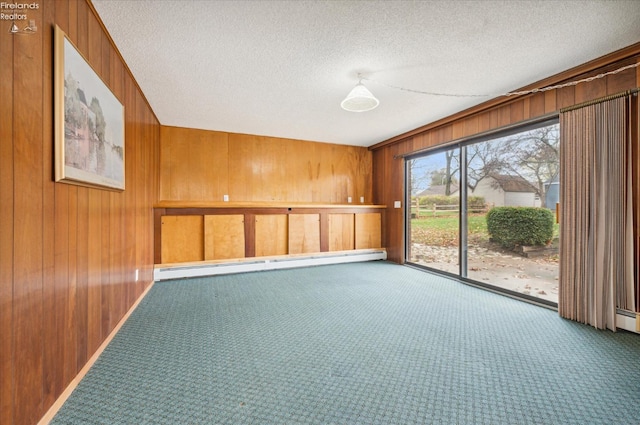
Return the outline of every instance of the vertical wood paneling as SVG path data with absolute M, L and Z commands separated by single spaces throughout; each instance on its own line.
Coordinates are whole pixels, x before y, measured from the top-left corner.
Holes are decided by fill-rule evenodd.
M 230 202 L 288 202 L 347 203 L 349 195 L 355 203 L 363 196 L 366 203 L 371 203 L 372 155 L 366 148 L 259 136 L 208 131 L 162 126 L 161 131 L 161 147 L 160 196 L 162 200 L 205 201 L 222 201 L 224 194 L 229 195 Z
M 619 93 L 634 87 L 638 87 L 638 84 L 636 82 L 636 73 L 638 72 L 638 68 L 626 70 L 614 75 L 610 75 L 606 77 L 606 94 L 611 95 Z M 634 62 L 630 60 L 628 64 L 632 64 Z
M 501 127 L 509 125 L 511 122 L 511 108 L 509 104 L 502 106 L 498 108 L 497 113 L 498 111 L 498 118 L 497 127 Z
M 557 95 L 556 91 L 547 91 L 545 92 L 544 93 L 544 109 L 545 113 L 551 113 L 560 109 L 557 105 Z
M 558 109 L 560 109 L 579 103 L 575 101 L 575 87 L 571 86 L 556 90 L 556 105 Z
M 100 297 L 101 301 L 100 308 L 101 314 L 100 318 L 101 328 L 101 334 L 103 338 L 108 335 L 112 324 L 112 309 L 111 286 L 110 284 L 112 271 L 110 267 L 112 251 L 110 246 L 111 222 L 111 216 L 113 212 L 109 207 L 109 193 L 106 191 L 100 191 L 99 207 L 101 211 L 102 221 L 100 232 L 101 248 L 100 267 L 101 271 L 100 282 L 100 286 L 101 292 Z
M 312 187 L 313 195 L 313 202 L 342 203 L 346 202 L 348 188 L 344 185 L 340 185 L 339 169 L 337 169 L 336 163 L 338 160 L 334 158 L 335 153 L 330 145 L 319 144 L 313 147 L 315 154 L 313 162 L 313 168 L 316 172 Z
M 13 99 L 13 162 L 14 174 L 13 197 L 14 203 L 13 232 L 15 236 L 13 242 L 13 326 L 14 408 L 14 423 L 36 423 L 43 409 L 43 339 L 43 305 L 42 301 L 43 275 L 43 190 L 42 171 L 44 167 L 42 117 L 44 112 L 43 95 L 43 35 L 41 31 L 28 37 L 14 37 L 13 64 L 14 81 L 13 92 L 20 94 L 19 99 Z M 29 14 L 29 18 L 42 22 L 42 9 L 38 9 Z M 28 98 L 32 101 L 20 101 Z
M 53 373 L 53 393 L 57 395 L 61 392 L 66 370 L 65 353 L 68 310 L 67 309 L 68 304 L 69 268 L 69 195 L 68 185 L 56 185 L 55 198 L 55 244 L 54 251 L 55 257 L 54 286 L 54 299 L 53 310 L 47 313 L 54 315 L 48 319 L 54 322 L 48 326 L 54 326 L 55 332 L 48 350 L 52 351 L 52 363 L 48 365 L 54 369 L 48 373 Z
M 317 167 L 315 163 L 318 160 L 310 154 L 309 144 L 297 141 L 293 141 L 287 144 L 284 162 L 288 164 L 286 172 L 288 176 L 298 176 L 295 178 L 289 178 L 287 184 L 287 190 L 286 199 L 295 199 L 299 202 L 313 202 L 314 194 L 314 187 L 317 176 Z
M 87 295 L 88 301 L 87 309 L 88 313 L 87 325 L 88 331 L 87 339 L 88 351 L 90 353 L 95 352 L 106 335 L 102 335 L 102 292 L 101 288 L 102 284 L 102 226 L 101 203 L 101 195 L 100 191 L 94 190 L 90 190 L 88 195 L 88 208 L 89 212 L 87 237 L 89 249 L 88 252 L 88 264 L 89 270 L 88 291 Z
M 77 240 L 77 293 L 76 297 L 77 313 L 77 321 L 76 326 L 77 338 L 76 369 L 79 371 L 89 358 L 88 343 L 88 318 L 89 312 L 88 308 L 89 274 L 89 242 L 88 238 L 89 230 L 89 194 L 87 188 L 78 187 Z
M 0 91 L 2 95 L 0 102 L 0 156 L 0 307 L 0 377 L 0 424 L 13 424 L 14 411 L 13 406 L 13 392 L 15 384 L 13 345 L 14 337 L 13 314 L 13 266 L 14 256 L 13 252 L 14 238 L 13 226 L 14 216 L 13 185 L 14 187 L 13 116 L 14 91 L 13 71 L 14 55 L 13 38 L 4 35 L 0 37 Z
M 529 116 L 526 118 L 531 118 L 540 116 L 545 114 L 545 97 L 544 93 L 539 93 L 530 97 L 529 105 Z
M 125 144 L 125 173 L 127 177 L 127 185 L 124 192 L 125 200 L 124 218 L 125 246 L 125 254 L 126 271 L 133 274 L 134 280 L 134 284 L 127 284 L 127 305 L 131 305 L 137 298 L 139 282 L 135 282 L 135 271 L 137 263 L 136 256 L 136 242 L 137 238 L 136 225 L 135 208 L 137 193 L 137 185 L 131 183 L 137 181 L 137 173 L 135 147 L 130 143 Z M 123 75 L 123 82 L 125 113 L 125 140 L 138 140 L 134 123 L 136 112 L 136 108 L 132 107 L 135 103 L 135 88 L 127 74 Z
M 135 200 L 130 209 L 130 215 L 135 221 L 135 261 L 136 265 L 140 265 L 139 272 L 141 282 L 147 282 L 151 280 L 148 273 L 145 261 L 145 245 L 138 242 L 148 234 L 145 226 L 144 213 L 148 196 L 148 192 L 146 192 L 144 178 L 151 177 L 147 167 L 147 158 L 145 158 L 145 154 L 147 147 L 137 144 L 132 147 L 134 163 L 136 168 L 136 178 L 133 183 L 135 194 Z M 131 87 L 132 95 L 131 103 L 128 105 L 131 110 L 131 124 L 134 130 L 135 140 L 145 140 L 144 128 L 141 124 L 143 112 L 145 106 L 137 89 L 132 78 L 127 78 L 127 84 Z M 141 293 L 141 288 L 139 284 L 136 287 L 136 294 Z
M 228 150 L 228 133 L 171 127 L 161 127 L 161 180 L 160 197 L 165 200 L 174 199 L 185 199 L 207 201 L 222 201 L 223 195 L 228 194 L 229 159 Z
M 509 121 L 510 123 L 517 122 L 524 120 L 524 100 L 519 100 L 510 104 L 509 108 L 510 114 Z
M 271 138 L 258 136 L 229 134 L 229 169 L 234 171 L 230 173 L 230 196 L 232 200 L 241 201 L 255 201 L 259 200 L 279 202 L 287 200 L 287 176 L 286 167 L 281 166 L 286 162 L 286 152 L 287 144 L 284 139 Z M 234 153 L 234 147 L 242 146 L 242 153 Z
M 580 103 L 599 98 L 605 96 L 607 92 L 606 83 L 606 79 L 599 79 L 595 80 L 588 84 L 578 84 L 574 89 L 574 96 L 573 103 Z
M 391 161 L 391 166 L 387 170 L 386 177 L 389 182 L 387 188 L 390 192 L 388 196 L 390 198 L 387 206 L 385 222 L 388 223 L 387 228 L 384 233 L 388 236 L 387 254 L 389 259 L 400 263 L 404 263 L 404 232 L 403 230 L 405 205 L 404 192 L 404 169 L 405 161 L 401 159 L 392 159 L 397 153 L 405 149 L 400 142 L 400 144 L 389 147 L 387 154 Z M 400 201 L 403 208 L 394 208 L 394 201 Z
M 474 116 L 472 117 L 468 117 L 470 118 L 464 120 L 464 128 L 463 133 L 465 137 L 469 136 L 470 135 L 478 133 L 479 123 L 479 118 L 478 116 Z
M 491 115 L 489 112 L 485 112 L 478 115 L 478 125 L 477 132 L 479 133 L 487 131 L 491 128 Z
M 464 120 L 452 124 L 452 139 L 454 140 L 462 138 L 464 135 Z
M 43 276 L 55 276 L 56 269 L 55 240 L 55 214 L 56 210 L 55 195 L 55 185 L 51 177 L 53 166 L 53 143 L 43 142 L 43 167 L 42 171 L 43 191 Z M 60 351 L 60 343 L 54 342 L 43 346 L 43 406 L 53 403 L 57 394 L 57 389 L 62 385 L 58 377 L 62 370 Z M 42 289 L 44 318 L 43 325 L 43 341 L 59 341 L 57 322 L 56 295 L 58 282 L 54 285 L 44 284 Z M 60 27 L 69 27 L 68 4 L 64 3 L 43 7 L 44 20 L 56 20 L 60 22 Z M 43 101 L 45 105 L 53 104 L 52 69 L 45 66 L 43 70 Z M 52 31 L 43 34 L 44 38 L 42 55 L 44 63 L 52 63 Z M 42 118 L 43 137 L 47 140 L 53 140 L 53 118 L 51 114 L 43 113 Z
M 77 341 L 78 337 L 77 332 L 77 262 L 77 256 L 78 202 L 77 198 L 78 188 L 74 186 L 69 189 L 69 196 L 67 205 L 68 217 L 67 223 L 68 227 L 68 241 L 67 264 L 68 281 L 66 288 L 66 312 L 63 335 L 65 340 L 63 346 L 64 350 L 63 365 L 64 363 L 63 375 L 60 390 L 61 392 L 77 373 Z
M 159 124 L 134 83 L 130 84 L 130 98 L 124 99 L 126 77 L 131 79 L 89 5 L 83 0 L 42 0 L 38 9 L 28 10 L 29 19 L 35 19 L 40 31 L 31 36 L 0 36 L 0 184 L 0 346 L 0 423 L 10 425 L 36 423 L 71 381 L 136 299 L 129 296 L 131 286 L 147 287 L 151 282 L 153 259 L 153 235 L 150 212 L 157 199 L 158 134 Z M 141 153 L 126 158 L 126 191 L 122 193 L 53 183 L 53 71 L 52 27 L 55 23 L 60 26 L 125 105 L 127 128 L 131 128 L 131 121 L 139 116 L 147 121 L 147 132 L 126 132 L 126 151 L 137 150 Z M 146 270 L 141 283 L 133 282 L 134 268 Z M 134 228 L 137 214 L 146 225 L 140 232 L 128 232 Z M 140 247 L 141 256 L 127 256 L 136 246 Z M 149 188 L 139 192 L 129 188 Z

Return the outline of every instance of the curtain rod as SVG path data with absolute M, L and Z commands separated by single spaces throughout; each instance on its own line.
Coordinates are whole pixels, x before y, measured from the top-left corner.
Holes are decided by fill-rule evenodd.
M 635 88 L 633 89 L 627 90 L 623 92 L 595 99 L 578 104 L 563 108 L 560 109 L 560 113 L 564 113 L 585 107 L 594 105 L 600 103 L 615 99 L 622 97 L 634 95 L 640 91 L 640 88 Z

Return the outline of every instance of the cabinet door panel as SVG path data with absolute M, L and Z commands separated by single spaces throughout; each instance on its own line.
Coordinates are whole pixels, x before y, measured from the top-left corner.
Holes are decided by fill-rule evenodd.
M 205 240 L 204 244 L 205 260 L 211 260 L 245 258 L 244 215 L 240 214 L 234 215 L 208 215 L 204 217 L 205 222 L 204 226 Z
M 203 243 L 204 233 L 203 216 L 173 216 L 167 215 L 162 217 L 161 228 L 161 237 L 162 263 L 171 263 L 201 261 L 204 260 L 204 254 Z
M 289 214 L 289 254 L 309 253 L 320 252 L 320 214 Z
M 283 214 L 277 214 L 273 215 L 256 215 L 255 220 L 255 255 L 258 256 L 284 255 L 288 253 L 288 224 L 287 215 Z
M 353 250 L 355 246 L 354 239 L 354 213 L 337 213 L 335 214 L 329 214 L 329 251 Z
M 381 248 L 381 213 L 362 213 L 360 214 L 356 214 L 355 219 L 355 249 Z

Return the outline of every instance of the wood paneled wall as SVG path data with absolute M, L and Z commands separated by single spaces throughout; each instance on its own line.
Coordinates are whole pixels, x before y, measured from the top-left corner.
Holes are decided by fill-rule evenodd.
M 385 236 L 382 245 L 386 247 L 389 259 L 399 263 L 404 263 L 404 204 L 401 209 L 392 208 L 394 201 L 404 201 L 404 160 L 401 156 L 436 146 L 549 114 L 558 113 L 560 109 L 640 86 L 640 68 L 632 68 L 622 72 L 586 83 L 515 98 L 504 98 L 491 101 L 424 127 L 371 147 L 373 154 L 373 200 L 375 204 L 387 205 Z M 640 61 L 640 43 L 580 67 L 549 78 L 535 87 L 542 87 L 592 76 L 619 68 Z M 638 144 L 638 134 L 633 140 L 634 146 Z M 640 195 L 636 188 L 636 200 Z M 638 169 L 637 157 L 634 168 Z M 640 222 L 640 216 L 636 222 Z
M 91 6 L 84 0 L 40 0 L 38 9 L 29 10 L 28 17 L 36 21 L 38 32 L 32 35 L 12 36 L 4 25 L 0 33 L 0 424 L 36 424 L 153 279 L 153 224 L 152 205 L 157 201 L 159 150 L 159 123 L 111 42 Z M 114 192 L 56 183 L 53 179 L 53 24 L 62 28 L 125 106 L 126 158 L 126 191 Z M 135 282 L 135 269 L 141 278 Z
M 161 126 L 161 155 L 160 200 L 185 201 L 222 201 L 224 195 L 229 195 L 230 202 L 273 202 L 346 203 L 349 196 L 355 205 L 360 203 L 360 197 L 364 197 L 365 203 L 372 204 L 372 154 L 366 148 L 360 147 L 249 135 Z

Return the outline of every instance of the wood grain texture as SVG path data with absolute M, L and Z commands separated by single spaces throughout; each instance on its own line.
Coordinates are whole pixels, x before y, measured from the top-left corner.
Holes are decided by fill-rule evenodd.
M 288 217 L 284 214 L 261 214 L 255 216 L 255 257 L 263 256 L 283 255 L 288 253 Z
M 174 263 L 200 261 L 204 260 L 204 221 L 203 216 L 171 216 L 167 215 L 162 218 L 162 263 Z
M 162 126 L 160 133 L 160 199 L 222 200 L 224 194 L 228 194 L 228 182 L 229 172 L 228 133 Z
M 334 213 L 329 215 L 329 251 L 336 251 L 351 250 L 355 248 L 355 233 L 354 229 L 355 225 L 354 218 L 355 214 L 345 213 Z
M 43 276 L 55 276 L 56 270 L 56 213 L 55 184 L 51 178 L 53 151 L 53 143 L 43 143 L 43 168 L 42 173 L 43 189 L 42 193 L 43 203 Z M 57 388 L 61 385 L 61 381 L 58 377 L 63 369 L 60 363 L 63 357 L 59 355 L 61 343 L 46 344 L 43 348 L 43 405 L 47 405 L 53 402 L 58 393 Z M 44 316 L 43 329 L 43 341 L 58 341 L 59 337 L 56 322 L 58 309 L 56 309 L 57 300 L 56 293 L 59 293 L 59 283 L 56 278 L 56 285 L 43 285 L 42 291 Z M 43 9 L 45 21 L 59 18 L 62 23 L 68 25 L 68 17 L 69 13 L 67 4 L 59 4 L 55 8 L 49 7 Z M 43 96 L 45 104 L 53 104 L 53 70 L 43 68 Z M 49 114 L 42 114 L 43 137 L 53 140 L 53 117 Z M 51 63 L 53 54 L 52 49 L 43 49 L 43 63 Z M 44 35 L 44 45 L 53 45 L 52 32 L 48 32 Z
M 355 249 L 381 248 L 381 226 L 382 222 L 380 213 L 364 213 L 362 214 L 355 214 Z
M 339 205 L 323 204 L 315 205 L 305 204 L 289 207 L 259 203 L 227 203 L 187 202 L 163 201 L 157 203 L 153 213 L 154 245 L 157 250 L 154 256 L 156 264 L 165 264 L 169 261 L 163 261 L 163 255 L 169 259 L 173 254 L 162 252 L 163 242 L 166 238 L 162 234 L 164 217 L 204 217 L 204 252 L 205 260 L 214 261 L 219 258 L 234 259 L 245 257 L 265 256 L 267 252 L 272 252 L 276 255 L 295 255 L 300 253 L 329 252 L 329 217 L 333 214 L 371 214 L 378 217 L 376 225 L 367 229 L 377 229 L 378 235 L 363 235 L 361 240 L 379 241 L 370 243 L 379 247 L 384 236 L 384 220 L 386 207 L 381 205 Z M 219 242 L 226 252 L 231 244 L 238 244 L 233 249 L 234 254 L 226 253 L 217 258 L 212 258 Z M 212 238 L 235 238 L 218 242 Z M 165 249 L 174 249 L 170 243 Z M 244 255 L 240 249 L 244 242 Z M 183 246 L 178 246 L 178 250 L 184 250 Z M 273 241 L 269 237 L 276 237 Z
M 0 424 L 34 424 L 55 401 L 135 301 L 129 294 L 129 288 L 145 288 L 151 283 L 153 264 L 153 221 L 149 211 L 157 200 L 159 147 L 159 123 L 135 84 L 131 85 L 126 99 L 127 81 L 133 81 L 89 3 L 83 0 L 42 0 L 38 9 L 28 10 L 28 18 L 36 21 L 39 31 L 31 36 L 0 36 L 0 208 L 0 389 Z M 53 71 L 52 28 L 56 23 L 61 27 L 125 106 L 127 190 L 121 194 L 53 182 Z M 138 232 L 129 233 L 138 215 L 144 224 Z M 146 272 L 140 282 L 133 282 L 136 267 Z M 128 254 L 137 248 L 141 251 L 139 258 Z
M 2 35 L 0 39 L 0 92 L 2 96 L 0 103 L 0 166 L 0 306 L 0 372 L 0 424 L 14 424 L 14 411 L 13 394 L 15 386 L 13 345 L 14 341 L 13 310 L 13 268 L 14 256 L 13 252 L 14 240 L 13 224 L 14 220 L 14 207 L 13 194 L 14 178 L 13 107 L 14 101 L 13 76 L 13 61 L 14 53 L 13 38 Z
M 289 214 L 289 239 L 288 237 L 289 254 L 296 254 L 320 252 L 320 214 Z
M 45 343 L 42 338 L 44 317 L 42 291 L 45 278 L 43 271 L 43 186 L 42 171 L 44 166 L 43 147 L 44 140 L 41 118 L 44 113 L 43 96 L 43 33 L 39 32 L 28 37 L 14 37 L 13 65 L 14 77 L 13 91 L 20 94 L 19 99 L 41 100 L 37 102 L 23 102 L 14 97 L 13 112 L 13 168 L 14 174 L 13 197 L 14 206 L 13 232 L 16 236 L 13 240 L 13 301 L 13 350 L 14 386 L 13 390 L 15 422 L 32 423 L 38 420 L 43 408 L 43 350 Z M 38 9 L 28 16 L 41 23 L 43 9 Z M 25 402 L 19 403 L 14 400 L 27 400 L 38 394 L 32 406 Z
M 204 216 L 204 260 L 214 260 L 240 258 L 245 257 L 245 238 L 244 215 L 240 214 L 235 214 L 231 215 L 208 215 Z
M 295 202 L 318 203 L 347 203 L 348 197 L 357 200 L 364 196 L 365 202 L 370 203 L 372 198 L 371 183 L 372 176 L 371 165 L 372 155 L 366 148 L 251 135 L 208 131 L 162 126 L 161 131 L 161 153 L 160 200 L 191 201 L 222 201 L 224 195 L 229 195 L 230 202 Z

